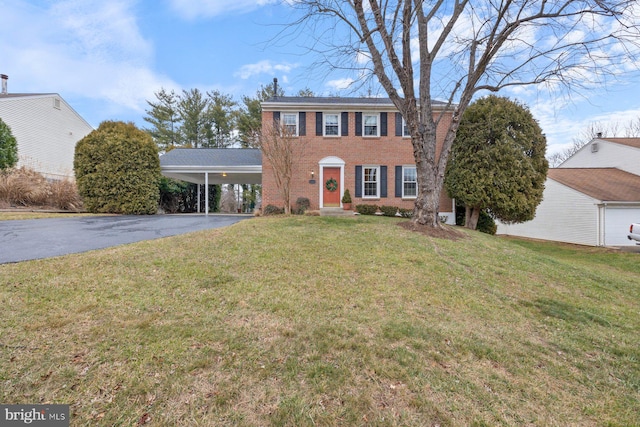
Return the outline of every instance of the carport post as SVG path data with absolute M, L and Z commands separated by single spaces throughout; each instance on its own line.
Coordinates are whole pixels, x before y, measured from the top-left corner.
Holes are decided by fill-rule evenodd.
M 208 178 L 208 172 L 205 172 L 205 215 L 208 216 L 209 206 L 209 197 Z
M 200 213 L 201 211 L 200 203 L 201 193 L 201 185 L 199 184 L 197 184 L 197 212 Z

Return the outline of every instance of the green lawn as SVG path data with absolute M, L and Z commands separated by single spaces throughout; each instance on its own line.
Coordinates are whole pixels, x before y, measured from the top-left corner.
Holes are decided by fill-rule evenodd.
M 4 403 L 71 403 L 72 425 L 291 426 L 332 425 L 419 426 L 492 426 L 509 425 L 564 426 L 640 425 L 640 255 L 605 250 L 501 238 L 468 232 L 468 238 L 456 241 L 437 239 L 403 229 L 395 219 L 362 216 L 355 218 L 298 217 L 256 218 L 226 228 L 46 260 L 0 266 L 0 401 Z

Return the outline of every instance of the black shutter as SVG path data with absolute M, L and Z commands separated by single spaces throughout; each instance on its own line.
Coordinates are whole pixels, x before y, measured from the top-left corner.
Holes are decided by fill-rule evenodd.
M 380 129 L 380 136 L 387 136 L 388 130 L 388 125 L 387 121 L 388 119 L 387 115 L 388 116 L 386 112 L 381 112 L 380 115 L 380 120 L 381 124 Z
M 386 198 L 387 196 L 387 166 L 380 166 L 380 197 L 382 198 Z
M 362 113 L 360 112 L 356 112 L 355 115 L 355 135 L 358 136 L 362 136 Z
M 399 136 L 402 137 L 403 135 L 403 119 L 401 113 L 397 112 L 395 114 L 395 136 Z
M 306 136 L 306 112 L 299 112 L 299 130 L 298 132 L 299 136 Z
M 362 167 L 361 165 L 357 165 L 356 167 L 355 165 L 355 197 L 362 197 Z
M 274 112 L 273 114 L 273 118 L 274 124 L 275 126 L 279 126 L 280 116 L 280 112 Z
M 316 136 L 322 136 L 323 134 L 323 113 L 321 112 L 316 112 Z
M 348 112 L 342 112 L 341 115 L 341 135 L 344 136 L 348 136 Z
M 395 197 L 399 197 L 398 198 L 402 197 L 402 186 L 403 182 L 402 171 L 403 170 L 402 166 L 395 166 Z

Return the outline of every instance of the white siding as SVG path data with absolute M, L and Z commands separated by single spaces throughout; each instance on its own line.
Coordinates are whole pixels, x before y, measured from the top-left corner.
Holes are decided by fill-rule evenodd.
M 603 140 L 593 140 L 559 166 L 562 168 L 593 168 L 614 167 L 640 176 L 640 149 L 626 145 L 610 142 Z M 597 151 L 592 152 L 592 145 L 597 142 Z
M 47 94 L 45 95 L 29 95 L 22 97 L 0 97 L 0 117 L 11 129 L 17 141 L 19 160 L 18 166 L 25 166 L 30 167 L 50 178 L 73 177 L 73 160 L 76 143 L 94 129 L 81 117 L 57 94 Z M 54 102 L 59 99 L 58 105 Z
M 550 179 L 546 179 L 543 200 L 536 210 L 536 215 L 534 219 L 524 223 L 508 225 L 496 221 L 498 226 L 497 234 L 501 234 L 547 240 L 594 246 L 598 245 L 598 201 Z

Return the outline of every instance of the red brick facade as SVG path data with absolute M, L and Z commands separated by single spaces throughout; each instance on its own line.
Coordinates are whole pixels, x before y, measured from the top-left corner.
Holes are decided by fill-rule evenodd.
M 325 167 L 339 168 L 340 174 L 337 191 L 341 196 L 345 189 L 349 189 L 354 206 L 358 204 L 372 204 L 410 208 L 414 207 L 415 196 L 403 194 L 413 192 L 411 168 L 415 168 L 412 145 L 409 137 L 402 136 L 402 120 L 388 101 L 350 98 L 344 100 L 323 98 L 298 98 L 280 97 L 263 103 L 262 123 L 265 127 L 274 123 L 274 117 L 284 123 L 288 121 L 295 124 L 300 147 L 292 173 L 291 201 L 293 205 L 298 197 L 307 197 L 311 203 L 311 210 L 327 207 L 325 202 L 326 186 Z M 263 155 L 262 174 L 262 205 L 284 206 L 275 184 L 271 165 Z M 448 224 L 454 222 L 452 200 L 443 192 L 440 201 L 441 215 L 446 215 Z M 441 121 L 437 144 L 442 144 L 450 116 Z M 338 133 L 338 136 L 326 136 L 326 133 Z M 371 132 L 375 136 L 361 136 Z

